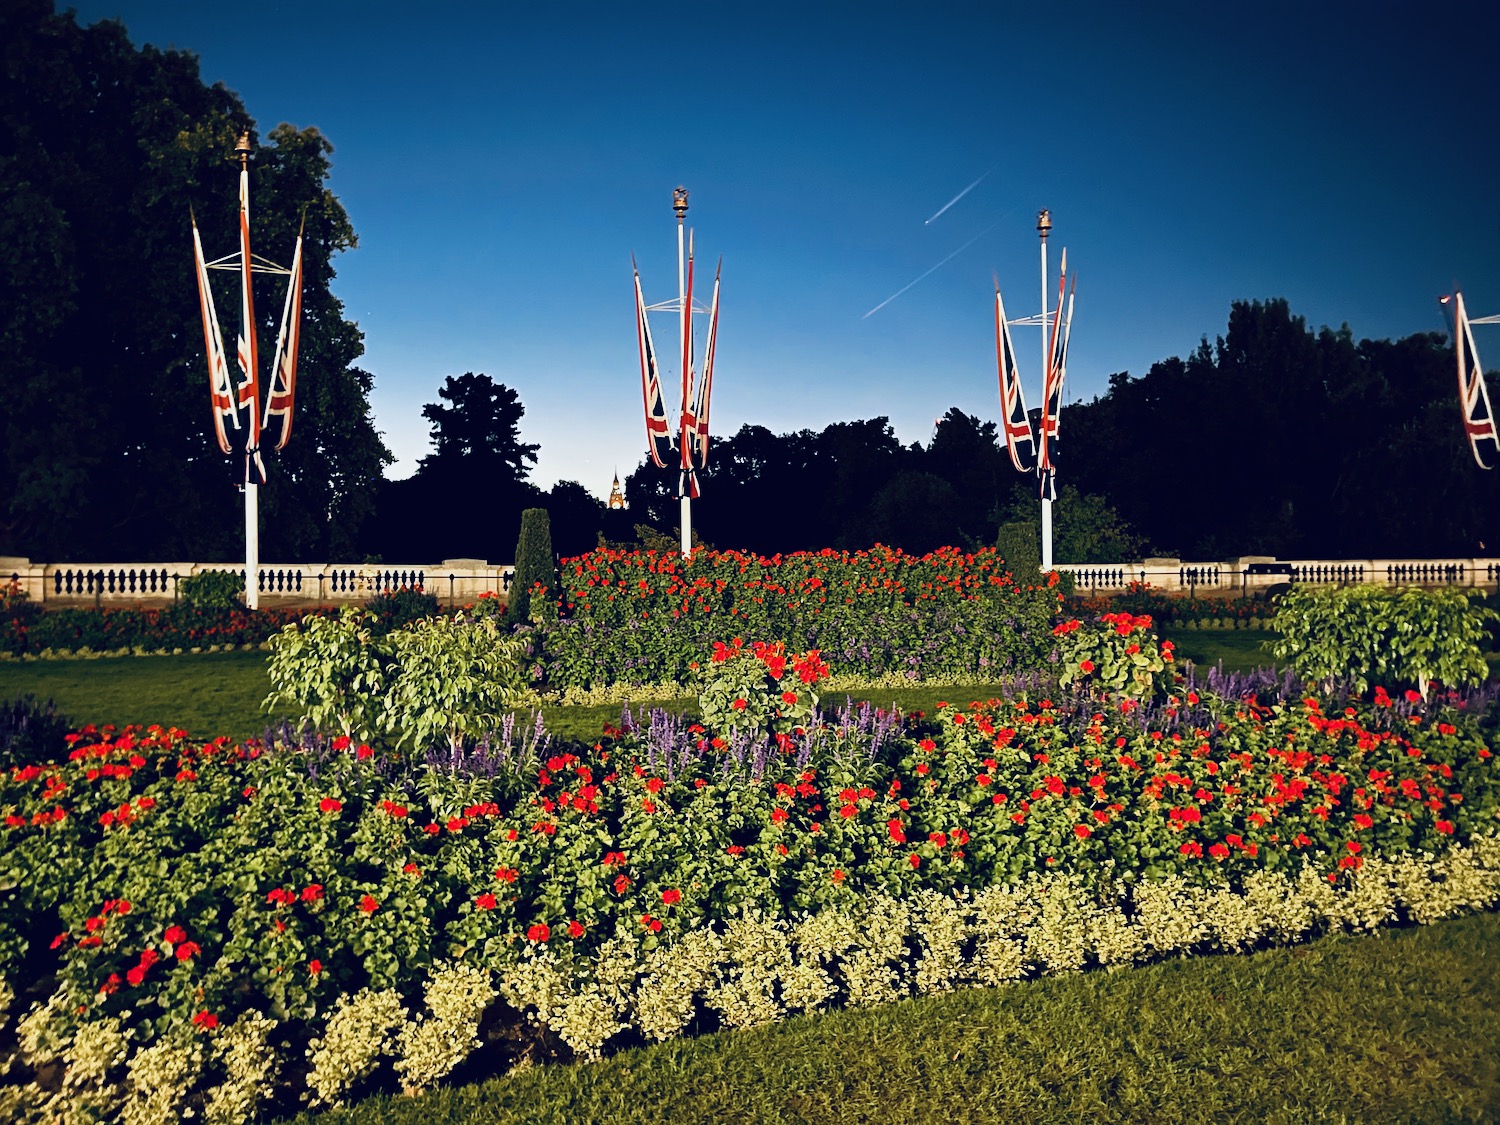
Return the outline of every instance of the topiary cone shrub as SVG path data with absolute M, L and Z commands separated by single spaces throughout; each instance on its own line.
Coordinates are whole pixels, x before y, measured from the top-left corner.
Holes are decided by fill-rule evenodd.
M 515 553 L 515 570 L 509 594 L 505 621 L 510 625 L 531 620 L 533 587 L 539 584 L 550 593 L 557 589 L 555 565 L 550 532 L 550 517 L 545 509 L 533 508 L 522 511 L 520 532 Z M 546 599 L 537 606 L 538 610 L 545 610 Z

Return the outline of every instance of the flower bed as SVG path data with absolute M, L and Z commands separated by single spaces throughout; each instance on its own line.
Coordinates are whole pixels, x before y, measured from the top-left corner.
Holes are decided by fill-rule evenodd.
M 662 713 L 627 720 L 592 745 L 551 746 L 540 726 L 502 729 L 479 743 L 412 762 L 344 740 L 288 739 L 271 747 L 189 742 L 177 731 L 81 731 L 63 761 L 19 764 L 0 779 L 0 974 L 16 990 L 21 1056 L 0 1104 L 42 1104 L 55 1094 L 27 1084 L 37 1066 L 61 1057 L 69 1075 L 57 1097 L 92 1099 L 131 1120 L 173 1120 L 191 1107 L 213 1120 L 241 1120 L 269 1089 L 329 1104 L 382 1082 L 417 1089 L 440 1079 L 473 1050 L 482 1020 L 515 1033 L 527 1013 L 581 1055 L 636 1036 L 667 1038 L 697 1019 L 742 1027 L 794 1012 L 1206 948 L 1232 948 L 1493 905 L 1500 893 L 1493 694 L 1315 699 L 1286 682 L 1185 682 L 1155 701 L 1077 692 L 1026 693 L 908 718 L 848 707 L 814 723 L 804 710 L 824 671 L 815 655 L 725 645 L 705 669 L 723 723 L 711 730 Z M 1118 639 L 1129 649 L 1139 628 L 1133 618 Z
M 1114 595 L 1074 594 L 1065 598 L 1065 611 L 1072 616 L 1091 617 L 1112 612 L 1124 612 L 1147 615 L 1166 627 L 1203 629 L 1265 628 L 1276 611 L 1276 603 L 1262 598 L 1202 596 L 1169 593 L 1142 582 L 1131 581 L 1123 592 Z
M 737 552 L 695 552 L 689 561 L 672 554 L 600 550 L 563 561 L 557 619 L 539 624 L 534 643 L 534 677 L 551 690 L 562 691 L 612 683 L 684 682 L 710 643 L 736 635 L 780 642 L 795 650 L 819 649 L 828 659 L 872 677 L 900 675 L 912 680 L 943 676 L 988 679 L 1043 666 L 1052 647 L 1048 628 L 1059 601 L 1051 587 L 1016 585 L 994 549 L 967 553 L 948 547 L 921 557 L 881 547 L 859 552 L 821 551 L 766 558 Z
M 312 611 L 306 609 L 228 610 L 206 610 L 181 605 L 163 608 L 103 607 L 32 608 L 0 616 L 0 653 L 16 656 L 41 656 L 64 653 L 149 653 L 260 645 L 289 622 L 297 621 Z

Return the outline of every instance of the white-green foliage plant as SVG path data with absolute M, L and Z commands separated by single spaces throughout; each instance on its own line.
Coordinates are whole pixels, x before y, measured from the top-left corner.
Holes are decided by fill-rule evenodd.
M 489 970 L 459 964 L 435 967 L 425 989 L 426 1013 L 416 1021 L 407 1023 L 397 1037 L 401 1055 L 395 1066 L 404 1088 L 411 1093 L 421 1092 L 448 1074 L 480 1044 L 476 1034 L 483 1013 L 496 994 Z
M 1335 886 L 1313 862 L 1291 872 L 1254 871 L 1237 887 L 1222 879 L 1203 885 L 1178 876 L 1089 889 L 1075 876 L 1038 872 L 1013 884 L 945 895 L 929 889 L 904 900 L 877 893 L 797 919 L 768 919 L 752 914 L 687 932 L 674 942 L 646 949 L 623 932 L 591 959 L 531 943 L 497 972 L 461 962 L 433 969 L 425 988 L 425 1011 L 414 1020 L 397 990 L 364 990 L 338 999 L 308 1047 L 307 1102 L 338 1107 L 385 1063 L 410 1091 L 436 1084 L 474 1048 L 480 1017 L 495 995 L 562 1038 L 580 1059 L 598 1058 L 617 1034 L 633 1027 L 654 1042 L 680 1035 L 701 1004 L 730 1027 L 746 1027 L 838 1006 L 854 1007 L 1089 968 L 1113 969 L 1177 956 L 1295 943 L 1328 932 L 1369 932 L 1399 917 L 1422 924 L 1500 905 L 1500 836 L 1492 833 L 1445 853 L 1372 857 Z M 63 1017 L 72 1001 L 64 988 L 34 1008 L 16 1028 L 20 1057 L 33 1066 L 61 1062 L 61 1089 L 50 1093 L 35 1085 L 0 1087 L 0 1120 L 63 1122 L 115 1119 L 142 1124 L 181 1120 L 195 1092 L 207 1093 L 203 1116 L 210 1122 L 250 1119 L 270 1095 L 283 1064 L 274 1022 L 253 1011 L 214 1034 L 135 1043 L 114 1019 L 70 1031 Z
M 327 1021 L 323 1036 L 309 1042 L 307 1053 L 312 1065 L 307 1076 L 307 1098 L 316 1105 L 339 1107 L 349 1090 L 371 1074 L 395 1044 L 397 1032 L 409 1019 L 399 996 L 394 990 L 376 991 L 365 989 L 353 995 L 342 998 Z
M 1489 671 L 1480 646 L 1486 635 L 1487 623 L 1500 618 L 1492 609 L 1472 604 L 1465 592 L 1450 588 L 1430 590 L 1415 587 L 1391 591 L 1375 586 L 1325 587 L 1293 586 L 1281 599 L 1269 627 L 1279 636 L 1271 645 L 1272 654 L 1304 680 L 1329 684 L 1337 680 L 1349 682 L 1361 692 L 1373 685 L 1390 686 L 1414 684 L 1425 699 L 1430 681 L 1459 687 L 1484 681 Z

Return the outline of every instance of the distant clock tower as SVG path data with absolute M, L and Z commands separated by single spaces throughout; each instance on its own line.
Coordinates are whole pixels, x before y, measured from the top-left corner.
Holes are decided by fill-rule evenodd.
M 618 476 L 617 471 L 614 476 L 607 504 L 608 509 L 626 509 L 626 504 Z

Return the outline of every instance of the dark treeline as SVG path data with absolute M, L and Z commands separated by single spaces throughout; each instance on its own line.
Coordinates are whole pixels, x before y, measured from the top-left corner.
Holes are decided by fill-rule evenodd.
M 1314 332 L 1280 300 L 1234 303 L 1225 335 L 1183 359 L 1165 359 L 1138 380 L 1116 374 L 1103 397 L 1063 412 L 1061 475 L 1086 492 L 1101 494 L 1161 552 L 1210 560 L 1265 553 L 1283 557 L 1462 556 L 1500 553 L 1500 472 L 1480 470 L 1470 454 L 1459 408 L 1452 341 L 1443 334 L 1418 334 L 1398 340 L 1354 340 L 1347 328 Z
M 1055 509 L 1058 562 L 1108 561 L 1152 553 L 1212 560 L 1251 554 L 1316 557 L 1475 555 L 1500 551 L 1500 473 L 1480 470 L 1470 455 L 1457 405 L 1453 345 L 1444 334 L 1420 334 L 1397 340 L 1354 340 L 1347 329 L 1312 331 L 1280 300 L 1234 303 L 1225 335 L 1188 356 L 1157 362 L 1143 378 L 1114 374 L 1104 396 L 1063 410 L 1058 460 L 1063 489 Z M 901 446 L 884 417 L 777 436 L 752 425 L 714 446 L 693 524 L 707 542 L 768 552 L 829 546 L 862 547 L 878 541 L 918 552 L 939 544 L 992 544 L 999 523 L 1038 520 L 1035 478 L 1020 478 L 996 443 L 995 424 L 949 410 L 927 446 Z M 675 475 L 641 465 L 626 483 L 632 509 L 658 528 L 676 525 Z
M 213 437 L 188 214 L 194 209 L 209 259 L 237 250 L 237 135 L 252 131 L 252 244 L 257 253 L 287 264 L 305 212 L 303 337 L 294 435 L 283 455 L 267 455 L 271 482 L 261 495 L 263 558 L 346 558 L 375 502 L 374 486 L 391 458 L 375 429 L 368 402 L 373 376 L 356 366 L 363 338 L 331 291 L 334 256 L 357 242 L 344 208 L 327 187 L 332 147 L 315 129 L 280 125 L 261 138 L 237 94 L 202 82 L 196 57 L 186 52 L 133 46 L 118 21 L 80 27 L 72 13 L 57 15 L 50 0 L 8 0 L 0 6 L 0 552 L 48 560 L 233 559 L 243 549 L 242 458 L 224 457 Z M 264 367 L 270 364 L 285 284 L 280 277 L 261 277 L 255 294 Z M 213 274 L 220 313 L 237 322 L 238 294 L 233 274 Z M 237 323 L 224 330 L 232 358 Z

